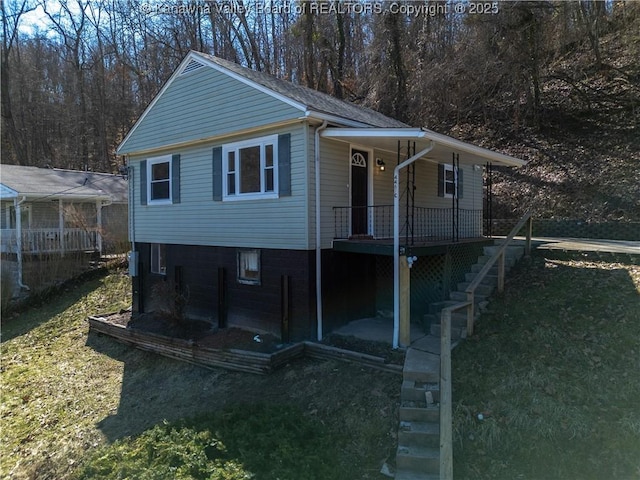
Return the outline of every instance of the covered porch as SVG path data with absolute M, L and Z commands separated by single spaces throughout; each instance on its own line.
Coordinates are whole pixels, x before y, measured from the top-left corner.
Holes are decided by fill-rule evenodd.
M 348 202 L 332 205 L 333 235 L 331 245 L 333 252 L 375 255 L 376 274 L 376 307 L 384 303 L 392 308 L 382 325 L 394 348 L 409 345 L 416 337 L 410 332 L 412 311 L 411 298 L 418 290 L 424 291 L 422 297 L 439 301 L 448 298 L 449 288 L 457 283 L 465 267 L 474 263 L 480 250 L 490 240 L 483 236 L 487 195 L 485 172 L 491 171 L 491 165 L 522 166 L 524 161 L 482 148 L 422 128 L 325 128 L 319 136 L 337 143 L 348 144 L 350 153 L 348 188 Z M 380 294 L 390 298 L 381 303 Z M 379 274 L 383 270 L 389 272 L 390 276 Z

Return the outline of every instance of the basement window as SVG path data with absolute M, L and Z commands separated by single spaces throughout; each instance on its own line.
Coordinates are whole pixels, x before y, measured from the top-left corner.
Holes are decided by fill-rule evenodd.
M 151 269 L 151 273 L 166 275 L 166 246 L 163 244 L 151 244 L 151 257 L 150 261 Z
M 254 249 L 242 249 L 238 251 L 237 263 L 238 261 L 237 274 L 238 283 L 250 285 L 260 285 L 260 250 Z

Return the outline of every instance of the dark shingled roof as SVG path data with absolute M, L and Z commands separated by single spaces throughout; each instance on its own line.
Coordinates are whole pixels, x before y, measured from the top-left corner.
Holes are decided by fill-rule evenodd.
M 324 93 L 280 79 L 268 74 L 243 67 L 235 63 L 207 54 L 193 51 L 194 54 L 234 73 L 305 106 L 312 111 L 327 114 L 362 123 L 373 127 L 390 128 L 397 128 L 410 127 L 408 125 L 370 109 L 345 101 L 336 98 Z
M 128 196 L 128 181 L 121 176 L 104 173 L 42 168 L 28 166 L 4 165 L 0 166 L 0 183 L 5 186 L 17 192 L 20 196 L 24 195 L 33 200 L 49 198 L 53 199 L 67 196 L 79 198 L 108 198 L 117 203 L 126 203 Z

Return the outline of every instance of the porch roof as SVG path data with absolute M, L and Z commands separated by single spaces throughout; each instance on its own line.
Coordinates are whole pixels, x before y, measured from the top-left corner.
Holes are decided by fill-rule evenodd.
M 461 153 L 460 162 L 469 164 L 491 162 L 508 166 L 525 166 L 526 161 L 468 143 L 459 140 L 424 128 L 332 128 L 325 129 L 320 133 L 322 137 L 355 144 L 363 144 L 384 151 L 396 153 L 398 148 L 398 141 L 411 141 L 416 143 L 416 151 L 420 151 L 433 144 L 433 149 L 423 158 L 435 162 L 446 162 L 450 160 L 452 152 Z
M 116 203 L 126 203 L 128 194 L 128 182 L 120 176 L 104 173 L 42 168 L 28 166 L 2 165 L 0 199 L 6 200 L 24 196 L 30 201 L 43 201 L 61 199 L 83 201 L 90 201 L 109 200 Z

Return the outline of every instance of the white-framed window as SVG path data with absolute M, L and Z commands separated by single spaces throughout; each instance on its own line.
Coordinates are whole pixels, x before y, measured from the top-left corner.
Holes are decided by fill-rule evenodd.
M 151 251 L 150 265 L 151 273 L 166 275 L 166 246 L 163 244 L 151 244 Z
M 236 200 L 262 198 L 278 198 L 278 135 L 271 135 L 263 137 L 225 145 L 222 150 L 223 178 L 223 200 Z
M 457 169 L 451 164 L 444 164 L 443 173 L 444 196 L 446 198 L 453 198 L 457 193 Z
M 260 285 L 260 250 L 256 249 L 239 249 L 237 256 L 237 279 L 239 283 L 253 285 Z
M 149 204 L 172 203 L 172 180 L 171 176 L 172 168 L 172 155 L 165 155 L 165 156 L 150 158 L 147 162 L 147 196 Z

